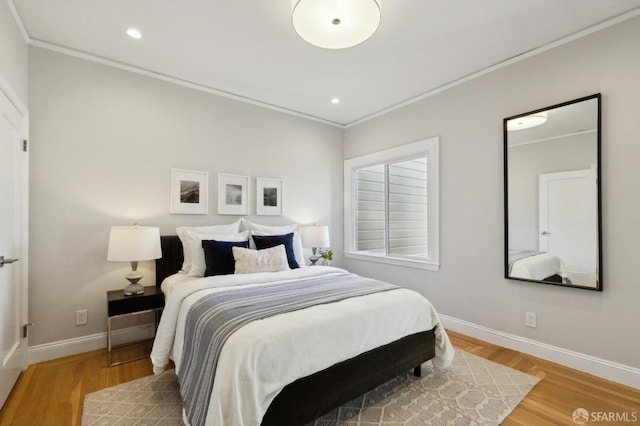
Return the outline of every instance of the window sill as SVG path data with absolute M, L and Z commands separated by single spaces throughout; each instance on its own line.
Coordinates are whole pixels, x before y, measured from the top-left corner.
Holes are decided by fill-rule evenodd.
M 394 257 L 357 252 L 345 252 L 344 255 L 346 258 L 380 263 L 403 266 L 432 271 L 439 271 L 440 264 L 433 262 Z

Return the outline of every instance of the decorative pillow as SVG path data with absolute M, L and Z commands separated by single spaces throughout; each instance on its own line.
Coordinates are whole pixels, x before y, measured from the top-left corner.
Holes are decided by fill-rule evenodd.
M 288 262 L 284 245 L 281 245 L 262 250 L 254 250 L 237 247 L 232 247 L 233 256 L 235 260 L 235 274 L 244 274 L 262 272 L 275 272 L 289 270 Z
M 243 218 L 242 221 L 243 227 L 251 232 L 251 235 L 258 235 L 262 236 L 273 235 L 283 235 L 292 232 L 294 233 L 293 242 L 293 247 L 296 261 L 300 267 L 306 266 L 301 237 L 300 230 L 297 224 L 293 224 L 277 226 L 273 226 L 263 225 L 251 222 Z M 255 248 L 252 240 L 250 238 L 250 248 Z
M 203 276 L 221 275 L 234 274 L 235 268 L 235 261 L 232 250 L 232 247 L 237 247 L 248 248 L 249 244 L 248 240 L 235 242 L 228 241 L 206 240 L 202 240 L 202 245 L 204 252 L 206 267 L 206 269 Z
M 191 270 L 191 259 L 186 247 L 188 237 L 186 233 L 189 231 L 201 234 L 227 234 L 238 233 L 239 231 L 241 221 L 239 220 L 235 222 L 227 225 L 217 225 L 197 227 L 185 226 L 177 227 L 176 230 L 178 236 L 182 243 L 183 247 L 184 261 L 180 272 L 187 273 Z
M 251 235 L 258 250 L 266 249 L 280 245 L 284 245 L 288 263 L 290 269 L 296 269 L 300 267 L 295 258 L 293 244 L 294 233 L 290 233 L 283 235 L 275 235 L 267 236 Z
M 204 252 L 202 244 L 202 240 L 211 240 L 233 242 L 238 242 L 247 241 L 249 233 L 248 231 L 244 231 L 244 232 L 232 234 L 199 234 L 192 232 L 188 232 L 187 249 L 190 255 L 191 261 L 191 267 L 187 275 L 201 277 L 205 274 L 206 266 Z

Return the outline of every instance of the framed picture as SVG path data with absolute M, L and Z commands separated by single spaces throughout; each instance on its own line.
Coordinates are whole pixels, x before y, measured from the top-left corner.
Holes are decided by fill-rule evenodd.
M 249 211 L 249 201 L 248 197 L 249 185 L 249 176 L 243 176 L 224 174 L 218 174 L 218 214 L 223 215 L 248 215 Z
M 258 177 L 256 180 L 256 193 L 257 195 L 256 210 L 257 215 L 283 215 L 283 181 L 279 179 L 264 178 Z
M 208 214 L 208 172 L 195 171 L 171 168 L 171 205 L 170 212 L 173 214 Z

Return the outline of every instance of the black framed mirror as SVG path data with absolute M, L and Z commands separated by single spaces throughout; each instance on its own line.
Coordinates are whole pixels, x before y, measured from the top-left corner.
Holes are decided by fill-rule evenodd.
M 601 94 L 589 96 L 505 118 L 503 122 L 504 144 L 505 249 L 505 278 L 547 284 L 602 291 L 601 139 Z

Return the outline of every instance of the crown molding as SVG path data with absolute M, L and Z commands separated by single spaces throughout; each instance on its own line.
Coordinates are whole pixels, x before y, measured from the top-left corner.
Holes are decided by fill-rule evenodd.
M 343 126 L 346 129 L 353 127 L 393 111 L 423 100 L 440 93 L 495 71 L 524 60 L 573 41 L 630 19 L 640 15 L 640 7 L 633 10 L 574 33 L 510 58 L 470 74 L 426 92 L 354 121 Z
M 9 7 L 13 17 L 22 35 L 25 42 L 29 44 L 31 40 L 29 35 L 19 14 L 13 0 L 6 0 Z
M 286 114 L 302 118 L 338 128 L 344 128 L 344 125 L 299 112 L 249 98 L 229 92 L 202 85 L 196 83 L 146 69 L 113 60 L 44 41 L 31 38 L 29 44 L 33 46 L 100 64 L 152 78 L 170 83 L 226 98 L 267 109 Z

